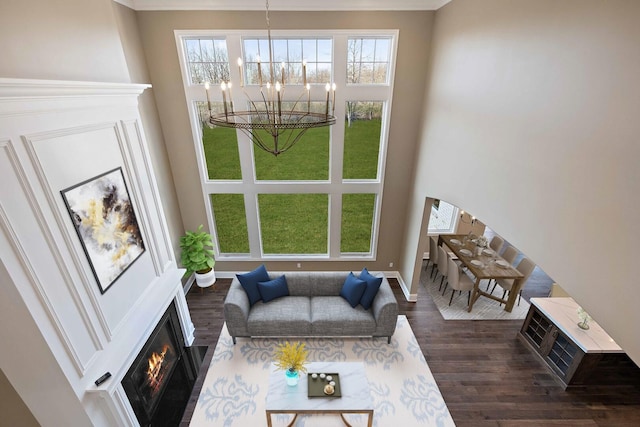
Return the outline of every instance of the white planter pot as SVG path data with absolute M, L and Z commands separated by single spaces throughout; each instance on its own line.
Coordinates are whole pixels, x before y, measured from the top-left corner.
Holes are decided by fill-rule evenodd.
M 207 287 L 208 287 L 214 284 L 216 280 L 215 274 L 215 270 L 213 268 L 212 270 L 205 274 L 195 273 L 195 277 L 197 285 L 202 288 Z

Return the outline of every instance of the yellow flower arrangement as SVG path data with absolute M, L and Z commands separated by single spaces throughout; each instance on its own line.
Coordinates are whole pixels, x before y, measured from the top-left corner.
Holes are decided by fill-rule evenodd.
M 306 373 L 305 363 L 309 352 L 305 348 L 305 344 L 299 342 L 291 343 L 287 342 L 277 346 L 275 354 L 275 364 L 279 369 L 296 371 Z

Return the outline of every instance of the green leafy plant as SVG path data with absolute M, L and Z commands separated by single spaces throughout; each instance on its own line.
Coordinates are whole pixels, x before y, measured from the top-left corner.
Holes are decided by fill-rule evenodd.
M 309 352 L 305 348 L 305 344 L 300 342 L 291 343 L 287 342 L 277 346 L 275 354 L 275 364 L 278 369 L 302 372 L 306 372 L 305 364 Z
M 212 236 L 204 230 L 202 223 L 195 232 L 188 231 L 180 238 L 181 256 L 181 262 L 183 267 L 187 269 L 187 275 L 195 272 L 203 274 L 213 269 L 215 263 Z

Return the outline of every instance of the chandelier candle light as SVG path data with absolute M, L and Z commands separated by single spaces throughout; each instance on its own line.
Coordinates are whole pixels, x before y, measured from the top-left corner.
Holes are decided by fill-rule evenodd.
M 275 78 L 269 15 L 269 1 L 266 0 L 266 14 L 269 54 L 269 81 L 263 84 L 262 64 L 260 57 L 256 57 L 258 80 L 261 100 L 253 100 L 244 92 L 248 100 L 249 110 L 235 111 L 232 98 L 230 81 L 220 83 L 220 87 L 222 94 L 224 113 L 212 113 L 209 94 L 210 86 L 209 82 L 205 83 L 205 88 L 209 113 L 209 122 L 216 126 L 239 129 L 249 137 L 259 148 L 276 156 L 288 150 L 299 141 L 308 129 L 333 125 L 336 121 L 335 114 L 335 100 L 336 84 L 326 83 L 326 97 L 324 113 L 311 111 L 311 86 L 307 81 L 306 70 L 308 65 L 304 59 L 302 63 L 303 90 L 297 97 L 292 99 L 293 105 L 290 109 L 283 109 L 283 101 L 287 102 L 285 98 L 285 89 L 287 85 L 285 81 L 285 62 L 281 63 L 281 80 L 277 82 Z M 240 83 L 240 87 L 244 88 L 245 83 L 242 58 L 237 59 Z M 329 114 L 330 95 L 332 91 L 331 114 Z M 302 105 L 306 89 L 306 108 Z M 227 100 L 227 94 L 229 99 L 229 106 Z
M 464 221 L 465 210 L 461 210 L 460 213 L 460 221 L 464 222 L 465 223 L 469 223 L 472 225 L 474 225 L 476 221 L 476 220 L 475 216 L 471 216 L 471 215 L 467 213 L 467 215 L 470 219 L 470 222 Z

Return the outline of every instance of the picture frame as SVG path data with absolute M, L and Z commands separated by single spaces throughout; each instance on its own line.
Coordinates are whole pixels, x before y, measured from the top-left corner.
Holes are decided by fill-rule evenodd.
M 145 251 L 145 246 L 121 167 L 118 167 L 62 190 L 61 194 L 70 217 L 101 293 L 104 294 Z

